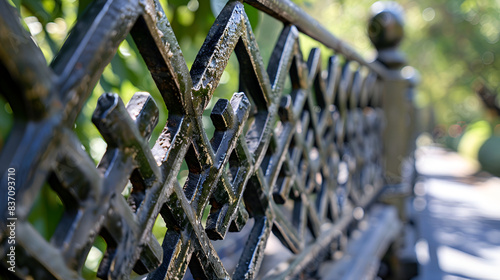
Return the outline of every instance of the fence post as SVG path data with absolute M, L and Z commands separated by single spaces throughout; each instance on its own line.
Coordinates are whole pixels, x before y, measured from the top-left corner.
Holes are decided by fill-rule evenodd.
M 385 166 L 385 182 L 387 187 L 381 199 L 385 202 L 394 205 L 398 210 L 399 217 L 404 224 L 409 221 L 405 210 L 406 197 L 411 194 L 413 183 L 414 168 L 413 152 L 416 148 L 415 141 L 417 134 L 417 112 L 414 102 L 415 87 L 418 79 L 417 71 L 408 65 L 403 53 L 398 48 L 400 43 L 404 36 L 403 10 L 396 2 L 376 2 L 372 7 L 372 14 L 369 24 L 368 31 L 370 39 L 377 50 L 377 61 L 386 66 L 388 75 L 381 80 L 382 94 L 382 105 L 385 121 L 385 128 L 383 134 L 383 139 Z M 406 246 L 411 246 L 411 244 L 405 244 L 405 240 L 401 237 L 395 241 L 389 253 L 390 257 L 389 269 L 396 279 L 410 279 L 416 275 L 416 260 L 400 254 Z M 406 225 L 404 231 L 409 230 Z
M 382 107 L 384 111 L 385 123 L 385 129 L 383 135 L 385 166 L 386 185 L 394 185 L 402 183 L 402 164 L 411 154 L 415 147 L 414 143 L 416 131 L 415 119 L 416 113 L 413 101 L 414 89 L 417 78 L 416 71 L 411 67 L 406 65 L 405 55 L 398 48 L 400 43 L 404 36 L 403 10 L 399 4 L 392 2 L 377 2 L 372 5 L 372 15 L 369 23 L 368 32 L 370 39 L 377 50 L 377 60 L 388 68 L 387 75 L 382 82 Z

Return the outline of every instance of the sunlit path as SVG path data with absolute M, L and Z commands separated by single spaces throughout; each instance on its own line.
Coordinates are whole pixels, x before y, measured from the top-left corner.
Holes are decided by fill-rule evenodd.
M 418 240 L 415 247 L 420 267 L 420 275 L 418 279 L 426 280 L 439 279 L 500 279 L 500 179 L 481 174 L 474 174 L 475 167 L 455 154 L 436 149 L 427 149 L 422 151 L 417 161 L 417 170 L 423 175 L 415 187 L 416 196 L 413 202 L 413 207 L 418 230 Z

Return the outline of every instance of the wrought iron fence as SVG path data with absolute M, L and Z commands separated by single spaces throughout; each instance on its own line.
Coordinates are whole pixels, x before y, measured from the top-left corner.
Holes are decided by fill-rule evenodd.
M 259 271 L 268 238 L 272 232 L 295 256 L 286 267 L 273 270 L 265 277 L 279 279 L 313 271 L 321 260 L 342 249 L 354 222 L 353 208 L 364 209 L 376 198 L 384 184 L 383 131 L 385 113 L 380 106 L 385 87 L 395 77 L 391 69 L 400 67 L 381 56 L 379 61 L 368 63 L 346 44 L 329 33 L 313 19 L 287 0 L 249 0 L 243 1 L 285 23 L 266 70 L 242 3 L 230 0 L 214 23 L 190 70 L 187 66 L 174 33 L 159 3 L 152 0 L 119 0 L 95 1 L 77 23 L 53 63 L 47 67 L 40 51 L 20 24 L 14 10 L 3 0 L 0 4 L 0 49 L 1 91 L 15 112 L 15 124 L 1 153 L 2 187 L 15 175 L 15 203 L 9 203 L 2 193 L 0 209 L 2 271 L 11 277 L 30 279 L 81 279 L 81 270 L 94 241 L 99 235 L 106 241 L 107 249 L 98 271 L 99 278 L 128 279 L 132 272 L 148 279 L 182 279 L 188 269 L 195 279 L 254 279 Z M 168 119 L 153 148 L 148 145 L 153 129 L 158 123 L 158 108 L 149 93 L 136 93 L 126 107 L 117 94 L 103 94 L 91 119 L 107 143 L 107 150 L 97 167 L 83 149 L 72 128 L 78 114 L 119 45 L 130 32 L 168 108 Z M 47 181 L 66 207 L 63 216 L 50 240 L 46 242 L 27 219 L 35 198 Z M 211 140 L 204 129 L 202 114 L 213 95 L 232 52 L 237 54 L 240 69 L 239 90 L 230 100 L 219 99 L 210 114 L 215 130 Z M 233 275 L 229 273 L 210 241 L 224 238 L 228 231 L 240 231 L 250 219 L 254 221 Z M 394 53 L 398 42 L 385 40 L 387 22 L 400 26 L 394 13 L 383 11 L 372 19 L 370 32 L 379 49 Z M 313 49 L 305 61 L 299 46 L 300 31 L 336 51 L 323 68 L 319 49 Z M 164 220 L 167 229 L 162 245 L 151 233 L 158 214 Z M 15 224 L 15 273 L 9 272 L 9 262 L 11 223 Z M 184 161 L 190 172 L 183 186 L 178 182 L 177 175 Z M 121 194 L 129 179 L 133 187 L 128 199 Z M 293 87 L 290 92 L 283 90 L 288 76 Z M 203 210 L 211 205 L 208 219 L 202 222 Z M 15 214 L 9 212 L 15 204 Z

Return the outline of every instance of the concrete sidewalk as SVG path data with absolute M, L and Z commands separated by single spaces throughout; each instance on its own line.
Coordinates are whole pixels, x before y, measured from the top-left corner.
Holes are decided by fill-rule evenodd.
M 420 176 L 415 188 L 415 197 L 412 204 L 413 211 L 412 215 L 418 229 L 417 242 L 415 247 L 419 266 L 419 273 L 418 280 L 486 279 L 500 279 L 500 179 L 483 174 L 477 174 L 477 167 L 472 163 L 453 153 L 437 148 L 422 148 L 417 153 L 417 170 Z

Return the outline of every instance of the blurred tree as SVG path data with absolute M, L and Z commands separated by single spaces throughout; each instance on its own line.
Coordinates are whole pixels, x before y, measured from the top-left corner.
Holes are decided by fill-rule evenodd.
M 478 159 L 478 152 L 483 143 L 493 134 L 499 135 L 500 130 L 494 128 L 499 121 L 498 115 L 491 115 L 480 98 L 475 92 L 474 87 L 475 82 L 480 78 L 484 84 L 493 89 L 492 94 L 498 96 L 500 83 L 500 60 L 498 56 L 500 33 L 498 26 L 500 26 L 500 2 L 492 0 L 473 1 L 469 0 L 460 0 L 456 1 L 416 1 L 408 2 L 406 9 L 409 16 L 408 39 L 403 46 L 412 64 L 422 72 L 422 83 L 419 90 L 418 105 L 423 106 L 431 105 L 435 108 L 438 124 L 445 129 L 446 134 L 439 140 L 472 159 Z M 489 169 L 486 165 L 492 165 L 492 158 L 480 161 L 485 168 Z

